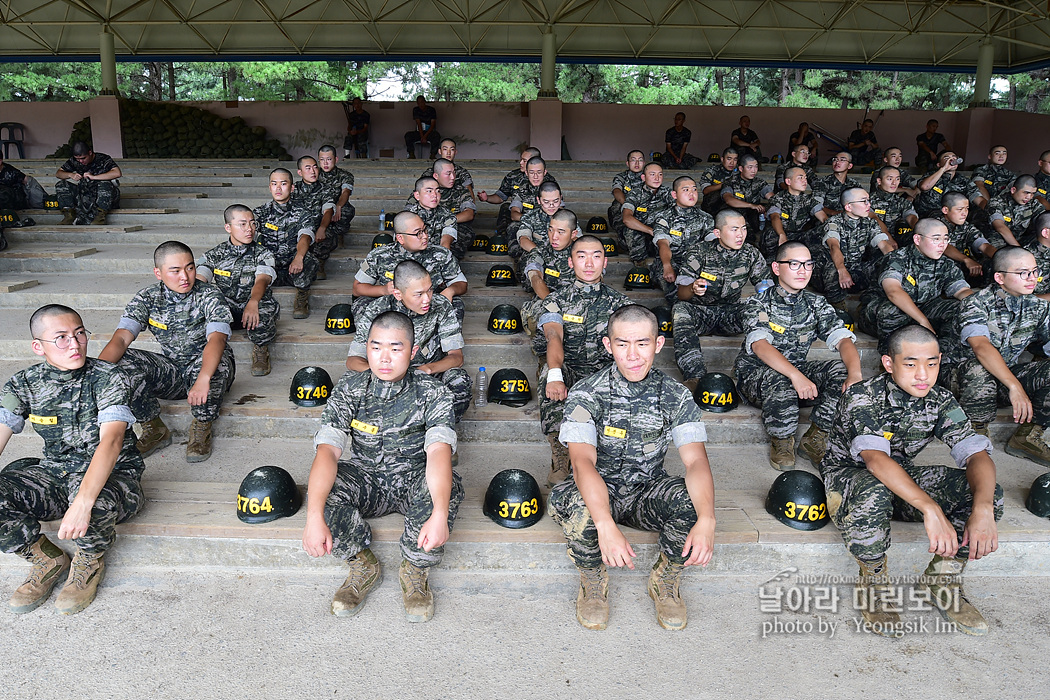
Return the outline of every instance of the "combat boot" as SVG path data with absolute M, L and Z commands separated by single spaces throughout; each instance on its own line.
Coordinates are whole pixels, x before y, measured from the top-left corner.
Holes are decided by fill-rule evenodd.
M 958 630 L 970 635 L 979 636 L 986 634 L 988 630 L 987 623 L 979 611 L 965 598 L 962 588 L 961 577 L 966 563 L 965 559 L 947 558 L 935 555 L 921 577 L 921 582 L 931 593 L 931 601 L 945 619 L 955 624 Z
M 251 371 L 251 376 L 266 376 L 271 372 L 270 355 L 268 345 L 255 345 L 252 352 Z
M 887 571 L 886 556 L 876 561 L 868 562 L 857 559 L 860 571 L 854 596 L 854 605 L 860 607 L 862 616 L 871 626 L 872 632 L 886 637 L 899 638 L 902 634 L 899 612 L 891 609 L 884 598 L 889 594 L 889 579 Z
M 1050 449 L 1043 439 L 1044 427 L 1031 423 L 1025 423 L 1018 427 L 1005 446 L 1005 452 L 1013 456 L 1024 458 L 1050 468 Z
M 296 289 L 296 293 L 293 310 L 293 319 L 304 319 L 310 316 L 309 299 L 309 289 Z
M 683 384 L 689 389 L 691 395 L 695 395 L 697 387 L 699 382 L 699 378 L 692 378 L 684 380 Z
M 92 225 L 106 225 L 106 218 L 108 214 L 108 210 L 99 209 L 94 218 L 90 223 Z
M 349 560 L 349 573 L 344 583 L 336 592 L 331 605 L 332 615 L 346 617 L 352 616 L 359 612 L 371 590 L 378 586 L 382 579 L 382 568 L 378 560 L 369 548 L 365 548 Z
M 831 303 L 831 306 L 837 310 L 848 313 L 848 308 L 846 300 L 839 300 L 841 301 Z
M 96 597 L 97 589 L 104 576 L 105 566 L 102 554 L 89 554 L 78 550 L 73 558 L 66 584 L 56 598 L 55 607 L 59 613 L 68 615 L 79 613 L 91 604 Z
M 547 436 L 551 446 L 552 456 L 551 467 L 547 479 L 546 488 L 549 489 L 560 483 L 570 477 L 571 473 L 571 466 L 567 447 L 561 443 L 556 434 Z
M 15 590 L 9 601 L 9 610 L 15 614 L 27 613 L 37 608 L 45 602 L 70 565 L 70 558 L 44 535 L 42 535 L 24 551 L 19 551 L 19 555 L 32 564 L 32 568 L 25 582 Z
M 794 469 L 795 465 L 795 459 L 794 455 L 795 441 L 794 437 L 782 438 L 771 437 L 771 443 L 769 461 L 772 468 L 779 471 L 789 471 Z
M 325 267 L 327 260 L 319 260 L 319 266 L 318 271 L 316 277 L 317 280 L 326 280 L 327 278 Z
M 989 422 L 977 421 L 971 421 L 972 426 L 975 432 L 980 435 L 987 437 L 990 437 L 989 426 Z
M 141 424 L 140 435 L 136 445 L 142 457 L 146 458 L 158 450 L 171 444 L 172 440 L 171 432 L 159 416 Z
M 578 567 L 580 575 L 580 586 L 576 602 L 576 616 L 578 621 L 584 628 L 592 630 L 606 630 L 609 615 L 608 594 L 609 581 L 607 569 L 604 563 L 595 568 L 586 568 Z
M 73 225 L 75 220 L 75 210 L 70 208 L 61 209 L 63 216 L 62 220 L 59 223 L 59 225 L 64 226 Z
M 407 620 L 414 623 L 419 622 L 427 622 L 434 616 L 434 598 L 428 583 L 428 569 L 416 566 L 403 559 L 399 568 L 399 577 Z
M 190 463 L 196 463 L 205 461 L 211 456 L 212 450 L 212 423 L 199 421 L 198 419 L 194 418 L 191 423 L 186 451 L 186 461 Z
M 823 458 L 827 448 L 827 442 L 829 435 L 827 431 L 822 429 L 815 424 L 811 424 L 799 444 L 797 454 L 805 459 L 809 460 L 814 467 L 818 466 Z
M 657 620 L 660 626 L 668 630 L 680 630 L 685 628 L 687 624 L 687 612 L 686 607 L 679 594 L 680 578 L 684 568 L 682 564 L 671 562 L 662 551 L 651 571 L 648 581 L 648 594 L 653 600 L 655 605 Z

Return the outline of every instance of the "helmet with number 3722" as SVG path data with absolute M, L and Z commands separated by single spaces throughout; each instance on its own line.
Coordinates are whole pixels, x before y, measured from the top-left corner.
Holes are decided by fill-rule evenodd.
M 290 400 L 297 405 L 304 407 L 313 407 L 326 404 L 333 387 L 330 375 L 323 368 L 312 366 L 299 369 L 293 377 L 290 389 Z

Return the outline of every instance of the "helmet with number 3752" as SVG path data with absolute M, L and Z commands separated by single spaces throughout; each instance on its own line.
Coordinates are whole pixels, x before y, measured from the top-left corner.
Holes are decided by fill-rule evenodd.
M 527 377 L 521 370 L 514 368 L 505 368 L 499 370 L 492 375 L 488 387 L 487 398 L 489 402 L 497 403 L 513 407 L 522 407 L 532 399 L 532 391 Z

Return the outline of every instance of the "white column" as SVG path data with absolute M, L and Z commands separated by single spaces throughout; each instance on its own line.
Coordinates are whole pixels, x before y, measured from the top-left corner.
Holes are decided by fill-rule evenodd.
M 100 46 L 100 54 L 102 89 L 101 95 L 118 95 L 115 65 L 115 58 L 114 35 L 103 29 L 99 36 Z
M 556 79 L 556 36 L 552 27 L 547 26 L 543 35 L 541 74 L 541 84 L 538 96 L 542 98 L 557 98 Z

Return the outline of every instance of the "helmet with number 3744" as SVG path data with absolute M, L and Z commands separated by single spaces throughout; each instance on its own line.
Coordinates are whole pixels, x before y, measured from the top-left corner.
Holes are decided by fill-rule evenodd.
M 242 522 L 253 524 L 270 522 L 279 518 L 292 516 L 298 511 L 302 503 L 301 494 L 291 475 L 282 468 L 274 466 L 263 466 L 253 470 L 244 478 L 238 491 L 237 504 L 237 515 Z
M 774 481 L 768 493 L 764 508 L 779 521 L 797 530 L 810 531 L 821 529 L 829 520 L 825 488 L 820 479 L 809 471 L 795 470 L 782 474 Z
M 730 411 L 738 405 L 739 401 L 736 388 L 732 378 L 723 373 L 715 372 L 709 372 L 699 379 L 694 394 L 694 400 L 702 409 L 717 413 L 722 413 Z
M 491 481 L 485 493 L 483 508 L 483 513 L 495 522 L 503 527 L 514 529 L 527 528 L 539 521 L 543 514 L 543 502 L 538 483 L 532 475 L 520 469 L 506 469 L 496 474 Z
M 290 389 L 290 400 L 297 405 L 304 407 L 313 407 L 326 404 L 333 387 L 331 378 L 327 371 L 320 367 L 310 366 L 299 369 L 293 377 Z
M 513 407 L 522 407 L 532 399 L 532 391 L 527 377 L 521 370 L 514 368 L 505 368 L 499 370 L 492 375 L 488 387 L 487 398 L 489 402 L 497 403 Z

